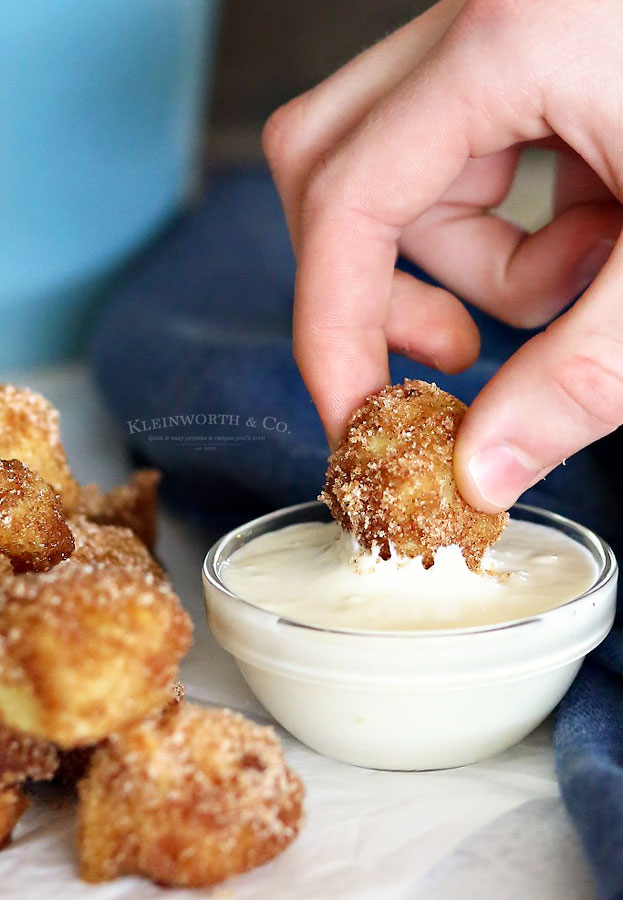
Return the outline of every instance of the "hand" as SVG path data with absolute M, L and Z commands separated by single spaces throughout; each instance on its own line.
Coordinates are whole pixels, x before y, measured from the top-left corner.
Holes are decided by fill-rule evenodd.
M 265 149 L 283 202 L 298 263 L 294 318 L 294 354 L 333 445 L 352 410 L 365 396 L 388 382 L 388 348 L 447 372 L 461 371 L 476 359 L 480 341 L 474 324 L 451 290 L 512 325 L 534 328 L 551 320 L 600 273 L 579 301 L 510 359 L 475 400 L 459 432 L 455 456 L 456 481 L 467 502 L 491 513 L 511 505 L 520 493 L 577 450 L 623 423 L 623 241 L 616 241 L 623 226 L 623 6 L 615 0 L 561 0 L 444 0 L 348 64 L 326 81 L 274 113 L 265 128 Z M 560 151 L 553 221 L 533 235 L 487 212 L 508 194 L 521 148 L 526 142 L 543 142 Z M 448 291 L 428 286 L 393 269 L 398 251 L 417 262 L 448 287 Z

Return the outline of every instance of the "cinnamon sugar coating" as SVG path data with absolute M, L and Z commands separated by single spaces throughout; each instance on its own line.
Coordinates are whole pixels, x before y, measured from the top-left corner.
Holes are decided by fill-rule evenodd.
M 9 559 L 15 572 L 36 571 L 45 571 L 70 556 L 74 548 L 73 536 L 64 518 L 59 496 L 47 482 L 17 459 L 0 460 L 0 553 Z
M 464 501 L 457 489 L 453 473 L 454 439 L 467 408 L 461 401 L 432 384 L 408 379 L 402 384 L 385 388 L 371 397 L 353 414 L 345 437 L 329 460 L 324 490 L 320 496 L 342 528 L 351 532 L 362 547 L 371 551 L 375 546 L 383 559 L 388 559 L 393 551 L 408 558 L 421 555 L 424 567 L 433 565 L 436 550 L 443 546 L 459 544 L 468 567 L 478 572 L 483 554 L 500 536 L 508 520 L 508 513 L 493 515 L 475 510 Z
M 4 582 L 0 608 L 0 720 L 10 727 L 51 740 L 65 748 L 95 743 L 115 729 L 164 707 L 170 698 L 171 684 L 177 678 L 178 662 L 190 645 L 192 624 L 169 585 L 153 575 L 75 564 L 70 560 L 47 573 L 16 576 Z
M 299 831 L 302 814 L 303 787 L 297 776 L 286 766 L 280 745 L 271 728 L 261 727 L 233 712 L 185 704 L 173 711 L 134 725 L 113 736 L 96 752 L 87 777 L 79 784 L 78 845 L 81 878 L 90 882 L 109 880 L 124 874 L 142 874 L 163 885 L 206 887 L 268 861 L 287 847 Z
M 58 752 L 54 745 L 48 741 L 19 732 L 0 724 L 0 790 L 4 787 L 20 783 L 28 779 L 36 781 L 49 780 L 53 778 L 58 766 Z
M 60 495 L 64 514 L 70 515 L 79 509 L 81 502 L 79 486 L 71 474 L 60 438 L 58 411 L 41 395 L 27 388 L 21 388 L 11 385 L 0 385 L 0 459 L 18 459 L 35 472 Z
M 10 842 L 13 829 L 23 813 L 29 806 L 29 801 L 18 787 L 9 787 L 4 789 L 0 788 L 0 850 Z
M 142 469 L 133 473 L 128 483 L 117 487 L 107 493 L 102 492 L 95 484 L 88 484 L 81 488 L 82 508 L 87 517 L 98 524 L 123 526 L 131 529 L 152 552 L 155 546 L 157 530 L 158 489 L 161 478 L 160 473 L 154 469 Z
M 75 541 L 75 549 L 71 559 L 71 565 L 78 563 L 104 569 L 118 568 L 126 571 L 152 575 L 156 578 L 165 579 L 164 573 L 145 545 L 130 528 L 111 525 L 103 525 L 92 522 L 82 515 L 69 520 L 69 524 Z

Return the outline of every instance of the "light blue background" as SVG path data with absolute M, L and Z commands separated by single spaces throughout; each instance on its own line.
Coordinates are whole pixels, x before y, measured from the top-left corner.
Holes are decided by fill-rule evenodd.
M 0 368 L 48 360 L 71 351 L 79 343 L 88 309 L 115 267 L 163 223 L 186 198 L 195 178 L 198 146 L 217 4 L 211 0 L 13 0 L 0 4 Z

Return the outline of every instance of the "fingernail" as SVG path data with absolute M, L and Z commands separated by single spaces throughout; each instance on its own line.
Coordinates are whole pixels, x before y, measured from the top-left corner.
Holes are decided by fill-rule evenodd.
M 483 498 L 487 503 L 500 509 L 508 509 L 527 488 L 538 480 L 544 467 L 532 460 L 522 451 L 507 442 L 501 442 L 492 445 L 473 455 L 468 464 L 468 470 L 473 481 Z
M 609 258 L 617 241 L 610 239 L 601 239 L 594 244 L 580 261 L 577 266 L 576 272 L 577 282 L 576 293 L 583 291 L 594 279 L 599 273 Z

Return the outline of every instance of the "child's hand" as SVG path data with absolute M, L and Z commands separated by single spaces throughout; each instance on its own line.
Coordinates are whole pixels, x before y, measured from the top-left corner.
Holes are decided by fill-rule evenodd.
M 623 5 L 617 0 L 549 0 L 445 0 L 354 60 L 319 86 L 276 112 L 265 127 L 265 146 L 285 208 L 299 264 L 294 315 L 294 348 L 297 361 L 333 443 L 342 431 L 349 413 L 365 396 L 388 381 L 388 347 L 450 373 L 469 366 L 477 356 L 479 341 L 473 321 L 451 292 L 429 287 L 393 269 L 399 251 L 423 266 L 452 290 L 510 324 L 533 327 L 549 321 L 607 265 L 579 302 L 509 360 L 476 399 L 459 433 L 455 458 L 456 478 L 466 501 L 491 512 L 510 506 L 522 491 L 566 457 L 623 423 L 623 242 L 613 249 L 623 223 Z M 533 236 L 486 212 L 503 199 L 511 185 L 521 143 L 543 140 L 561 151 L 553 221 Z

